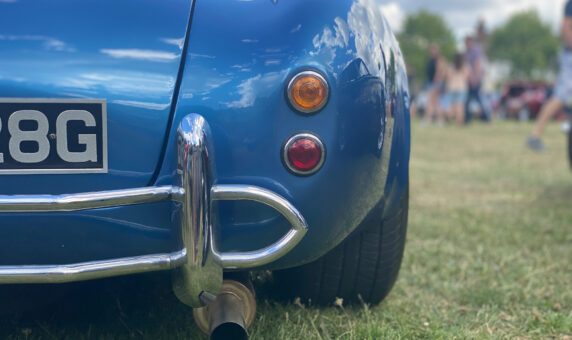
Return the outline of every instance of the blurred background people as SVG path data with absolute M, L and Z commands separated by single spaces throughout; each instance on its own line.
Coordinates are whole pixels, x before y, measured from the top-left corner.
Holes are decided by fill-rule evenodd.
M 563 43 L 563 49 L 560 54 L 559 59 L 560 69 L 553 96 L 543 105 L 533 131 L 532 135 L 528 138 L 527 143 L 530 148 L 536 151 L 543 151 L 545 148 L 541 140 L 542 134 L 548 122 L 562 109 L 564 105 L 572 103 L 572 0 L 567 0 L 564 11 L 564 19 L 561 28 L 561 32 Z
M 446 68 L 446 62 L 441 55 L 438 45 L 432 43 L 429 47 L 429 58 L 426 70 L 428 83 L 427 87 L 428 91 L 428 96 L 425 114 L 424 122 L 428 124 L 429 123 L 436 119 L 438 125 L 442 125 L 444 121 L 443 111 L 441 105 L 441 96 L 445 88 L 445 80 L 447 71 Z
M 469 69 L 464 59 L 464 55 L 461 53 L 455 53 L 453 64 L 449 67 L 446 78 L 448 102 L 450 106 L 449 111 L 449 119 L 456 121 L 457 124 L 462 125 L 465 121 L 465 113 L 464 104 L 466 100 L 469 80 Z
M 490 121 L 490 113 L 488 107 L 484 105 L 481 95 L 481 89 L 485 73 L 484 65 L 485 63 L 485 56 L 481 45 L 472 36 L 468 36 L 465 40 L 467 62 L 469 67 L 468 90 L 468 94 L 465 103 L 465 123 L 469 124 L 472 118 L 472 113 L 470 105 L 473 100 L 476 101 L 479 106 L 481 113 L 481 118 L 485 121 Z
M 488 47 L 489 35 L 486 27 L 486 23 L 484 19 L 481 18 L 477 23 L 476 32 L 476 41 L 480 46 L 480 48 L 484 51 L 486 51 Z
M 491 119 L 494 112 L 493 104 L 495 95 L 496 86 L 494 76 L 489 70 L 491 66 L 489 60 L 487 53 L 489 45 L 490 36 L 486 25 L 486 21 L 482 18 L 477 22 L 475 40 L 482 52 L 482 59 L 483 77 L 480 96 L 484 106 L 489 114 L 488 118 Z

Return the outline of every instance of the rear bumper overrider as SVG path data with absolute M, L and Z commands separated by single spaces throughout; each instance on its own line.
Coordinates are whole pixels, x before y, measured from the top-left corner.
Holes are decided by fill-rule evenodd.
M 173 289 L 181 301 L 193 307 L 204 305 L 209 294 L 216 295 L 221 288 L 223 269 L 243 269 L 261 266 L 281 258 L 300 242 L 307 230 L 307 225 L 303 217 L 291 203 L 279 195 L 267 189 L 246 185 L 217 185 L 211 131 L 205 119 L 197 114 L 190 114 L 183 118 L 177 131 L 178 165 L 174 185 L 84 193 L 57 195 L 16 195 L 0 196 L 0 212 L 61 212 L 113 207 L 167 201 L 173 201 L 180 215 L 178 235 L 183 248 L 171 253 L 146 255 L 61 265 L 34 265 L 0 266 L 0 284 L 29 283 L 60 283 L 163 270 L 173 270 Z M 215 202 L 222 200 L 250 200 L 265 204 L 281 213 L 290 223 L 292 227 L 284 236 L 274 243 L 262 249 L 246 252 L 218 252 L 218 247 L 220 228 L 217 219 Z

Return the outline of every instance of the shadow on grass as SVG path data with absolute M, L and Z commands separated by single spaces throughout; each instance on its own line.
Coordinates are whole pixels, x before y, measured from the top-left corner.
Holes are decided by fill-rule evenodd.
M 54 285 L 0 285 L 0 339 L 110 339 L 207 339 L 194 324 L 191 309 L 180 302 L 172 292 L 170 273 L 165 272 L 129 276 L 82 282 Z M 275 291 L 271 276 L 268 272 L 255 273 L 257 301 L 262 310 L 269 308 L 269 304 L 275 307 L 288 305 L 287 301 Z
M 42 285 L 0 286 L 0 339 L 7 339 L 85 339 L 89 338 L 140 339 L 199 339 L 203 337 L 198 329 L 194 326 L 191 309 L 179 302 L 172 292 L 169 273 L 155 273 L 60 285 Z
M 0 285 L 0 339 L 89 339 L 93 338 L 134 339 L 207 339 L 194 324 L 191 309 L 180 302 L 174 295 L 171 288 L 171 278 L 169 273 L 153 273 L 74 283 L 54 285 Z M 268 272 L 256 273 L 255 284 L 258 304 L 264 309 L 270 306 L 287 305 L 287 301 L 275 291 L 271 276 Z
M 534 203 L 536 205 L 544 207 L 545 206 L 553 207 L 555 205 L 560 205 L 568 207 L 572 201 L 572 175 L 571 173 L 570 183 L 562 185 L 557 185 L 555 184 L 547 186 L 543 189 L 537 197 Z

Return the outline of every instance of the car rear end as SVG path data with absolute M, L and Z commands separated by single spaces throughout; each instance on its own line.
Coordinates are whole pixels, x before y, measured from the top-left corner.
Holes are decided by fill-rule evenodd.
M 275 270 L 304 265 L 323 256 L 372 221 L 379 222 L 401 209 L 407 198 L 409 149 L 409 99 L 404 63 L 398 46 L 376 3 L 352 1 L 277 2 L 271 1 L 220 3 L 207 1 L 162 3 L 143 1 L 77 3 L 59 0 L 46 4 L 0 3 L 1 40 L 0 111 L 0 283 L 34 283 L 67 282 L 158 270 L 173 270 L 176 296 L 191 306 L 205 305 L 221 290 L 223 273 L 266 268 Z M 317 92 L 323 102 L 312 102 Z

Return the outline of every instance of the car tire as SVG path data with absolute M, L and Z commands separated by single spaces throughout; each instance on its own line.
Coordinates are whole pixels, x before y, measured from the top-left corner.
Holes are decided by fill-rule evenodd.
M 378 304 L 386 297 L 396 281 L 402 260 L 405 244 L 408 214 L 409 192 L 409 185 L 407 185 L 398 203 L 397 207 L 382 220 L 355 231 L 339 245 L 328 253 L 314 262 L 298 267 L 273 272 L 276 291 L 282 298 L 291 299 L 298 297 L 303 301 L 315 305 L 330 305 L 338 298 L 342 298 L 344 304 L 361 303 Z

